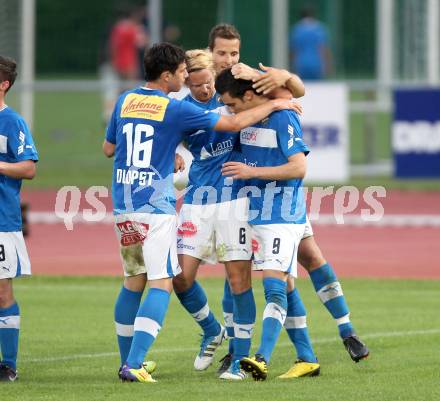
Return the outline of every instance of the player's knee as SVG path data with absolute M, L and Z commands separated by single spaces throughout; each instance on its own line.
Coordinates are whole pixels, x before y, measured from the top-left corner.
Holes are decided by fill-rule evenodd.
M 306 252 L 298 256 L 298 260 L 301 265 L 309 272 L 314 270 L 326 263 L 325 260 L 322 255 L 321 252 Z
M 231 287 L 232 292 L 235 294 L 239 294 L 244 292 L 251 288 L 251 284 L 247 278 L 243 277 L 236 276 L 234 277 L 229 278 L 229 282 Z
M 0 286 L 0 309 L 2 309 L 6 308 L 10 306 L 15 302 L 14 299 L 13 294 L 11 289 L 5 286 Z
M 174 292 L 179 293 L 186 291 L 192 286 L 193 282 L 194 281 L 189 279 L 191 278 L 185 276 L 183 273 L 182 273 L 172 278 L 174 279 L 172 281 Z

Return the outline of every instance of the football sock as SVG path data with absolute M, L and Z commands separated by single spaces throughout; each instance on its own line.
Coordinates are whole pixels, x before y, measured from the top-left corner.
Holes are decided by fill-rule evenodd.
M 233 294 L 233 315 L 234 337 L 234 349 L 233 360 L 239 360 L 250 355 L 249 354 L 252 334 L 256 318 L 256 307 L 252 287 L 246 291 L 240 294 Z
M 114 312 L 114 316 L 118 343 L 121 361 L 121 365 L 125 364 L 129 353 L 132 342 L 134 331 L 134 323 L 139 307 L 143 292 L 135 292 L 122 287 L 116 302 Z
M 0 344 L 2 356 L 2 363 L 14 369 L 15 371 L 18 350 L 18 346 L 20 323 L 20 312 L 18 304 L 15 303 L 7 308 L 0 308 Z
M 224 287 L 224 291 L 222 303 L 224 321 L 229 341 L 229 348 L 228 352 L 232 355 L 234 352 L 234 337 L 233 314 L 233 297 L 229 283 L 225 278 Z
M 344 338 L 354 334 L 354 329 L 350 321 L 350 313 L 345 298 L 343 294 L 341 285 L 338 281 L 334 271 L 330 265 L 327 263 L 317 269 L 309 273 L 311 279 L 318 296 L 337 323 L 340 336 Z
M 287 312 L 287 316 L 284 323 L 284 326 L 287 331 L 289 337 L 296 349 L 298 359 L 300 359 L 306 362 L 316 362 L 317 360 L 312 347 L 308 332 L 306 321 L 306 311 L 297 289 L 295 289 L 287 294 L 287 301 L 288 305 Z
M 281 280 L 274 278 L 264 278 L 263 282 L 266 304 L 263 315 L 263 320 L 261 342 L 257 354 L 261 354 L 268 363 L 269 361 L 285 319 L 286 317 L 287 302 L 286 289 L 287 283 Z
M 217 321 L 209 307 L 206 295 L 203 289 L 197 281 L 187 290 L 180 293 L 175 293 L 184 308 L 190 313 L 203 330 L 205 337 L 214 336 L 218 335 L 221 329 L 219 322 Z
M 138 311 L 134 324 L 134 334 L 131 348 L 127 360 L 127 365 L 132 368 L 140 369 L 148 351 L 158 334 L 162 326 L 163 322 L 168 306 L 170 298 L 170 294 L 165 290 L 157 288 L 151 288 L 148 292 Z

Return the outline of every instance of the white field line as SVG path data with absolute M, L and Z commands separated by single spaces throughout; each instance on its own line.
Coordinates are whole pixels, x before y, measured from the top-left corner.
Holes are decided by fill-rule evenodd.
M 82 359 L 103 358 L 116 356 L 120 354 L 116 352 L 107 352 L 103 353 L 78 354 L 43 358 L 21 358 L 21 363 L 43 363 L 68 361 Z M 420 330 L 408 331 L 382 332 L 367 334 L 362 336 L 362 339 L 372 339 L 381 338 L 400 337 L 415 336 L 436 334 L 440 334 L 440 328 L 438 329 Z M 180 347 L 176 348 L 153 348 L 152 351 L 153 355 L 158 354 L 162 354 L 186 352 L 196 352 L 200 349 L 197 347 Z M 338 342 L 342 340 L 338 337 L 329 337 L 311 341 L 314 344 L 324 344 Z M 291 342 L 284 341 L 276 344 L 277 347 L 292 347 Z
M 440 214 L 404 214 L 386 214 L 378 220 L 373 220 L 370 218 L 359 215 L 324 214 L 312 214 L 309 216 L 313 225 L 327 225 L 356 226 L 387 227 L 440 227 Z M 55 212 L 29 212 L 29 221 L 33 224 L 64 224 L 63 219 L 55 215 Z M 106 213 L 104 217 L 98 221 L 86 221 L 81 212 L 73 218 L 73 224 L 113 224 L 114 220 L 112 213 Z

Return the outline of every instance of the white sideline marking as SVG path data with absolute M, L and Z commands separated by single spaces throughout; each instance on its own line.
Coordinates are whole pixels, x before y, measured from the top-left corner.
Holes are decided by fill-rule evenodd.
M 107 352 L 105 353 L 83 354 L 68 355 L 56 357 L 38 358 L 25 358 L 21 359 L 21 363 L 38 363 L 57 362 L 81 359 L 102 358 L 116 356 L 120 354 L 116 352 Z M 421 335 L 440 334 L 440 329 L 430 329 L 428 330 L 420 330 L 408 331 L 375 333 L 364 335 L 363 334 L 362 339 L 370 339 L 390 337 L 414 336 Z M 178 347 L 180 348 L 157 348 L 152 350 L 152 354 L 160 354 L 181 352 L 198 351 L 199 347 L 188 347 L 184 348 Z M 311 341 L 314 344 L 324 344 L 336 342 L 340 342 L 342 340 L 338 337 L 330 337 Z M 287 342 L 283 342 L 277 343 L 276 347 L 292 347 L 291 341 Z
M 360 215 L 354 215 L 312 214 L 309 216 L 313 225 L 350 226 L 393 227 L 440 227 L 440 214 L 435 214 L 431 215 L 427 214 L 410 214 L 406 215 L 398 214 L 385 214 L 379 221 L 370 221 L 365 219 Z M 29 212 L 29 221 L 33 224 L 63 224 L 63 220 L 58 217 L 52 212 Z M 74 224 L 114 224 L 114 217 L 112 213 L 107 213 L 104 219 L 98 222 L 94 221 L 93 222 L 87 221 L 83 218 L 82 213 L 78 213 L 73 219 Z M 343 218 L 344 224 L 337 224 L 336 215 L 339 220 Z

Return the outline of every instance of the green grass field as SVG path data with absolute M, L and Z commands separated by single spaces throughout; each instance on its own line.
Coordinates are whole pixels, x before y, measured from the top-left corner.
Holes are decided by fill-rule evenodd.
M 92 185 L 102 185 L 109 186 L 111 182 L 112 161 L 105 158 L 102 153 L 101 148 L 105 130 L 102 113 L 102 100 L 100 94 L 95 92 L 56 92 L 52 93 L 40 92 L 35 95 L 35 109 L 33 134 L 40 156 L 40 161 L 38 165 L 38 178 L 25 184 L 30 188 L 58 188 L 65 185 L 75 185 L 81 187 L 88 187 Z M 398 180 L 388 177 L 354 177 L 347 185 L 354 185 L 362 188 L 371 185 L 383 185 L 390 189 L 440 190 L 440 180 Z M 355 113 L 350 116 L 350 146 L 351 164 L 366 163 L 365 148 L 365 137 L 363 129 L 364 122 L 366 117 L 361 113 Z M 390 140 L 390 115 L 385 113 L 377 113 L 376 131 L 372 132 L 373 137 L 367 140 L 374 140 L 374 155 L 377 160 L 391 159 Z M 12 92 L 8 97 L 8 103 L 13 107 L 18 107 L 16 93 Z M 354 97 L 358 99 L 359 95 L 354 93 Z
M 367 280 L 353 279 L 343 281 L 343 287 L 352 311 L 352 320 L 371 351 L 371 358 L 358 364 L 351 362 L 338 337 L 335 324 L 318 301 L 309 281 L 300 280 L 298 285 L 308 312 L 308 325 L 322 368 L 322 376 L 282 382 L 275 377 L 288 369 L 296 357 L 285 333 L 281 335 L 269 368 L 269 379 L 265 382 L 254 382 L 250 379 L 240 383 L 220 382 L 213 366 L 204 372 L 195 372 L 191 366 L 198 349 L 199 329 L 182 308 L 174 296 L 163 328 L 149 356 L 157 362 L 156 384 L 120 383 L 117 378 L 118 359 L 113 321 L 113 306 L 121 281 L 116 278 L 69 278 L 40 276 L 16 281 L 15 288 L 22 312 L 22 324 L 19 365 L 20 381 L 1 386 L 0 399 L 5 401 L 24 400 L 177 400 L 181 401 L 232 400 L 291 400 L 348 401 L 370 400 L 385 401 L 396 400 L 429 401 L 440 399 L 438 363 L 440 359 L 440 320 L 438 295 L 440 291 L 440 281 Z M 222 285 L 221 279 L 201 280 L 208 293 L 212 309 L 220 316 Z M 260 282 L 255 282 L 255 289 L 259 318 L 262 314 L 263 298 Z M 258 342 L 261 324 L 257 323 L 254 345 Z M 227 345 L 223 345 L 216 357 L 216 362 L 225 352 Z

